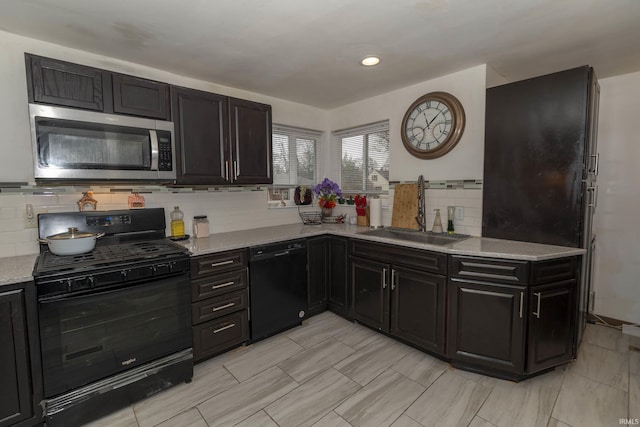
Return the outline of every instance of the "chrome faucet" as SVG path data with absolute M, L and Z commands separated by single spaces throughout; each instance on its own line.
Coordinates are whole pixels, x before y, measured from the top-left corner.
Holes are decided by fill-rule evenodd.
M 419 231 L 426 232 L 425 203 L 424 190 L 425 192 L 424 180 L 423 175 L 420 175 L 418 179 L 418 212 L 415 218 L 417 222 L 419 227 Z

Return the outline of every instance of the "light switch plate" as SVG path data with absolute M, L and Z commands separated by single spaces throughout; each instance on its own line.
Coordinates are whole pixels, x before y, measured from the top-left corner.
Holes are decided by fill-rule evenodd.
M 460 221 L 464 220 L 464 207 L 458 206 L 455 207 L 455 212 L 454 216 L 455 220 Z

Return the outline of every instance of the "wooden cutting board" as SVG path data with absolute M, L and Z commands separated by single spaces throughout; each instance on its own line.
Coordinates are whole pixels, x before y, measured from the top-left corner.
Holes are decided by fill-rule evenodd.
M 418 213 L 418 184 L 395 184 L 391 226 L 395 227 L 413 229 L 419 230 L 418 222 L 415 219 Z

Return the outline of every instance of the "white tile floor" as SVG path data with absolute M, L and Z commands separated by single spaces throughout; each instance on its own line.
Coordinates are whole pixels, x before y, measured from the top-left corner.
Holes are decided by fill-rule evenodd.
M 455 369 L 443 362 L 368 329 L 327 312 L 306 321 L 299 327 L 253 345 L 240 348 L 195 366 L 194 380 L 189 384 L 181 384 L 93 423 L 92 426 L 141 427 L 152 426 L 173 427 L 242 426 L 250 427 L 271 426 L 389 426 L 398 427 L 443 426 L 497 427 L 508 426 L 593 427 L 621 425 L 620 419 L 640 419 L 640 351 L 640 340 L 623 335 L 615 329 L 588 325 L 577 361 L 546 374 L 520 383 L 513 383 Z

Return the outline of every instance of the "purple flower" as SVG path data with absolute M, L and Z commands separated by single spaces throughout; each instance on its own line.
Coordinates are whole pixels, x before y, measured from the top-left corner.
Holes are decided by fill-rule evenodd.
M 338 184 L 332 181 L 325 177 L 322 182 L 312 188 L 313 192 L 321 199 L 328 200 L 334 200 L 338 197 L 342 197 L 342 192 Z

